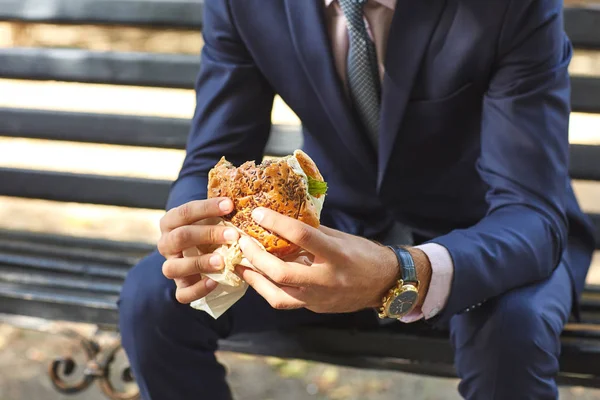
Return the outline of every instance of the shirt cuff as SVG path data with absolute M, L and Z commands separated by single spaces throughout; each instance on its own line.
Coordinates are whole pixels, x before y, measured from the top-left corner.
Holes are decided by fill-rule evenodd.
M 401 322 L 408 323 L 415 322 L 424 318 L 429 319 L 437 315 L 445 306 L 450 293 L 453 276 L 454 268 L 451 256 L 446 248 L 436 243 L 427 243 L 414 247 L 423 251 L 429 259 L 432 270 L 432 274 L 428 292 L 423 305 L 420 309 L 416 309 L 400 319 Z

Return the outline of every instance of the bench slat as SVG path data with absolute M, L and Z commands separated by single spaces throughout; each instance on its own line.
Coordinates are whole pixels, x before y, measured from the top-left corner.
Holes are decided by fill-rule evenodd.
M 570 175 L 573 179 L 596 181 L 600 181 L 600 145 L 590 145 L 572 144 L 569 149 L 570 153 L 569 157 L 570 159 L 570 163 L 569 167 Z
M 586 289 L 596 298 L 600 298 L 600 284 L 591 284 L 593 285 L 588 285 Z M 596 214 L 596 215 L 591 214 L 593 215 L 591 216 L 596 218 L 596 219 L 600 218 L 600 215 Z M 597 226 L 600 227 L 600 220 L 598 220 Z
M 34 272 L 20 268 L 14 268 L 0 267 L 0 282 L 23 285 L 24 286 L 33 286 L 81 291 L 92 293 L 119 295 L 122 285 L 122 281 L 113 282 L 97 278 L 91 279 L 76 275 L 68 275 L 53 273 L 48 273 Z
M 137 178 L 76 174 L 71 173 L 0 168 L 0 182 L 3 182 L 0 192 L 1 195 L 69 202 L 83 203 L 153 209 L 164 209 L 168 195 L 171 182 L 164 180 L 136 179 Z
M 600 214 L 599 214 L 591 213 L 593 214 L 588 214 L 591 219 L 596 231 L 596 249 L 600 250 Z
M 16 298 L 55 302 L 59 303 L 77 305 L 82 307 L 97 308 L 116 311 L 116 302 L 117 296 L 111 295 L 107 295 L 101 296 L 96 293 L 83 292 L 75 294 L 71 291 L 67 290 L 49 289 L 45 287 L 39 287 L 31 285 L 21 285 L 9 283 L 0 283 L 0 293 L 3 297 L 10 298 Z M 28 315 L 26 312 L 24 315 Z
M 198 0 L 88 0 L 0 0 L 0 20 L 63 24 L 92 24 L 161 27 L 202 29 L 203 10 L 204 0 Z
M 38 257 L 51 257 L 60 254 L 61 260 L 76 260 L 79 262 L 86 262 L 91 261 L 104 263 L 112 265 L 119 265 L 128 266 L 133 264 L 140 258 L 130 255 L 123 255 L 112 252 L 94 250 L 92 249 L 80 249 L 75 247 L 69 248 L 62 247 L 39 243 L 32 244 L 32 242 L 15 241 L 10 239 L 0 239 L 0 253 L 6 253 L 22 255 L 34 255 Z
M 110 240 L 102 238 L 97 238 L 74 236 L 27 231 L 23 231 L 7 229 L 0 229 L 0 241 L 4 242 L 9 241 L 18 241 L 26 243 L 33 247 L 38 244 L 56 247 L 61 253 L 67 250 L 72 250 L 86 252 L 104 251 L 113 254 L 122 254 L 125 256 L 132 256 L 136 257 L 144 255 L 153 250 L 154 246 L 148 243 L 139 242 Z
M 97 143 L 178 149 L 185 149 L 189 126 L 188 119 L 84 113 L 64 112 L 41 110 L 0 108 L 0 136 Z M 574 179 L 593 180 L 600 180 L 600 146 L 575 144 L 570 146 L 570 174 Z M 299 125 L 274 125 L 265 152 L 268 156 L 283 156 L 302 146 L 302 135 Z
M 565 24 L 564 22 L 565 29 L 571 41 L 576 48 L 591 49 L 600 49 L 600 8 L 582 7 L 574 7 L 572 8 L 566 7 L 564 11 Z
M 321 328 L 308 328 L 282 332 L 269 332 L 250 334 L 239 334 L 219 342 L 219 350 L 269 356 L 305 359 L 332 363 L 342 365 L 349 365 L 361 368 L 377 368 L 403 370 L 403 365 L 411 360 L 426 365 L 453 365 L 453 351 L 446 336 L 434 335 L 424 331 L 417 335 L 398 332 L 358 332 Z M 563 337 L 560 362 L 562 374 L 582 373 L 600 375 L 600 364 L 596 361 L 600 354 L 598 339 L 576 339 Z
M 185 149 L 186 142 L 190 127 L 190 120 L 181 118 L 168 118 L 133 115 L 117 115 L 28 109 L 0 108 L 0 135 L 10 137 L 20 137 L 25 138 L 107 144 L 175 149 Z
M 171 182 L 164 180 L 156 180 L 136 178 L 77 174 L 61 172 L 0 168 L 0 181 L 4 183 L 0 189 L 0 195 L 16 197 L 41 199 L 57 201 L 121 206 L 126 207 L 156 209 L 164 209 L 170 188 Z M 598 233 L 600 233 L 600 214 L 590 214 Z M 596 245 L 600 250 L 600 239 Z
M 0 77 L 18 79 L 41 80 L 53 80 L 70 82 L 93 83 L 155 87 L 193 89 L 199 68 L 200 58 L 192 55 L 124 52 L 98 52 L 76 49 L 36 48 L 0 48 Z M 579 112 L 600 112 L 600 78 L 575 76 L 572 79 L 572 110 Z
M 27 285 L 20 285 L 0 282 L 0 313 L 21 315 L 38 317 L 47 319 L 99 324 L 114 325 L 118 324 L 117 304 L 118 296 L 112 295 L 99 296 L 97 293 L 92 296 L 83 291 L 75 294 L 67 290 L 52 289 Z
M 190 126 L 190 120 L 181 118 L 168 118 L 130 115 L 118 115 L 26 109 L 0 108 L 0 136 L 65 141 L 176 149 L 185 149 Z M 300 127 L 296 125 L 283 125 L 279 124 L 272 127 L 270 137 L 265 150 L 265 154 L 271 156 L 284 156 L 290 154 L 296 149 L 301 147 L 303 141 Z
M 596 310 L 590 312 L 583 310 L 580 313 L 580 315 L 581 319 L 586 321 L 586 323 L 593 324 L 597 325 L 595 326 L 600 326 L 600 313 Z
M 54 257 L 25 256 L 16 254 L 4 253 L 0 253 L 0 271 L 2 266 L 16 267 L 25 270 L 55 271 L 96 278 L 111 278 L 117 281 L 122 280 L 126 277 L 129 266 L 117 267 L 107 264 L 66 261 L 59 258 L 55 255 Z
M 595 77 L 573 76 L 571 78 L 571 89 L 572 93 L 571 98 L 571 105 L 572 111 L 588 113 L 600 113 L 600 78 Z
M 586 285 L 585 290 L 583 294 L 580 302 L 581 310 L 590 314 L 590 315 L 594 315 L 594 320 L 600 320 L 600 295 L 594 291 L 596 286 L 592 285 Z M 584 322 L 589 320 L 584 318 Z
M 584 323 L 589 324 L 595 324 L 600 326 L 600 286 L 596 285 L 586 285 L 580 302 L 581 318 Z M 596 335 L 600 338 L 600 327 L 597 327 Z M 598 231 L 600 232 L 600 225 L 596 225 Z M 600 248 L 600 247 L 597 243 L 597 248 Z M 599 217 L 597 214 L 595 217 Z
M 199 67 L 199 57 L 191 55 L 123 52 L 97 52 L 85 50 L 73 49 L 41 48 L 8 48 L 0 50 L 0 77 L 16 79 L 45 80 L 53 80 L 70 82 L 93 83 L 189 89 L 193 88 L 195 80 Z
M 62 24 L 93 24 L 180 28 L 202 30 L 204 0 L 181 0 L 175 1 L 163 0 L 29 0 L 25 2 L 21 0 L 0 0 L 0 20 Z M 583 48 L 600 48 L 600 12 L 597 8 L 579 7 L 566 7 L 565 12 L 565 29 L 574 45 Z

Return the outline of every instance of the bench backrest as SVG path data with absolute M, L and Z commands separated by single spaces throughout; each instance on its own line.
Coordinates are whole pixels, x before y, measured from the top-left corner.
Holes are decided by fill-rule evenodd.
M 78 49 L 52 48 L 0 48 L 0 78 L 73 82 L 192 89 L 199 66 L 199 57 L 191 55 L 132 52 L 101 52 Z M 39 110 L 34 109 L 0 108 L 0 136 L 176 149 L 184 149 L 189 127 L 189 119 Z M 202 30 L 203 0 L 41 0 L 24 2 L 20 0 L 0 0 L 0 21 L 12 21 L 74 25 L 89 24 Z M 170 185 L 170 181 L 9 168 L 0 168 L 0 195 L 36 199 L 154 209 L 164 208 Z M 588 8 L 567 8 L 565 12 L 565 27 L 576 49 L 600 50 L 600 10 Z M 600 181 L 600 146 L 586 145 L 571 145 L 570 173 L 573 179 Z M 572 76 L 572 108 L 574 112 L 600 113 L 600 77 Z M 299 126 L 274 125 L 265 155 L 279 156 L 287 154 L 302 144 Z M 593 218 L 600 238 L 600 215 L 594 214 Z

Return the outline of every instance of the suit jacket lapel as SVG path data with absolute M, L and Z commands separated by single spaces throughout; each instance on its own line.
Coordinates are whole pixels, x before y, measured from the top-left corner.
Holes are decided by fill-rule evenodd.
M 339 77 L 336 71 L 331 51 L 330 40 L 326 30 L 323 12 L 323 0 L 285 0 L 288 22 L 293 44 L 307 76 L 323 107 L 330 119 L 341 142 L 347 147 L 351 154 L 364 168 L 367 172 L 375 176 L 376 172 L 376 158 L 367 137 L 362 133 L 355 123 Z
M 394 145 L 412 88 L 423 57 L 430 41 L 433 32 L 447 0 L 398 0 L 390 29 L 386 53 L 385 68 L 386 72 L 382 88 L 382 120 L 380 126 L 380 136 L 378 166 L 377 187 L 379 191 L 393 150 Z

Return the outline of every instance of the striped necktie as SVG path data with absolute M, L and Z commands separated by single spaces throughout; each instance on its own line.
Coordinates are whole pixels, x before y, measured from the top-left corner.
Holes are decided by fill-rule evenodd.
M 349 47 L 347 65 L 347 77 L 351 100 L 359 119 L 376 149 L 378 145 L 380 114 L 380 94 L 381 90 L 378 69 L 377 56 L 374 44 L 369 36 L 363 16 L 363 8 L 367 0 L 338 0 L 347 21 L 349 37 Z

